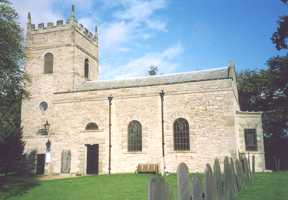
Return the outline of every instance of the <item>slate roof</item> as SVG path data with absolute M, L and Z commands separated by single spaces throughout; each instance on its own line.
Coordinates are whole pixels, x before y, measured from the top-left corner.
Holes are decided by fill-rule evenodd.
M 156 75 L 152 76 L 140 77 L 131 78 L 120 80 L 104 80 L 90 81 L 86 81 L 80 85 L 76 89 L 77 91 L 96 90 L 112 89 L 125 88 L 137 87 L 150 86 L 161 85 L 191 82 L 209 80 L 225 79 L 229 79 L 229 67 L 223 67 L 221 68 L 217 68 L 205 70 L 187 72 L 183 73 L 168 74 L 162 75 Z

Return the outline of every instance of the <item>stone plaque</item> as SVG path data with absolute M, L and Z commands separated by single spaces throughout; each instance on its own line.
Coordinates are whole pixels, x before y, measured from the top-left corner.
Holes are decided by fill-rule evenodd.
M 71 151 L 69 150 L 64 150 L 62 151 L 61 160 L 61 173 L 70 173 L 71 165 Z

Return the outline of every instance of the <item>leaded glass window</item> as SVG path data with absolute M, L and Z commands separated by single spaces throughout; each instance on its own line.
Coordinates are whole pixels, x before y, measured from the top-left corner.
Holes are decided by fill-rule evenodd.
M 139 121 L 134 120 L 130 122 L 128 126 L 128 151 L 131 152 L 138 151 L 142 151 L 142 127 Z
M 89 60 L 86 58 L 84 62 L 84 77 L 87 79 L 89 79 Z
M 53 66 L 54 58 L 52 53 L 46 53 L 44 57 L 44 73 L 46 74 L 53 73 Z
M 187 120 L 183 118 L 178 118 L 174 123 L 174 150 L 177 151 L 186 150 L 190 150 L 190 146 L 189 129 L 189 125 Z
M 244 129 L 245 138 L 245 142 L 246 150 L 249 151 L 257 151 L 257 140 L 256 129 Z

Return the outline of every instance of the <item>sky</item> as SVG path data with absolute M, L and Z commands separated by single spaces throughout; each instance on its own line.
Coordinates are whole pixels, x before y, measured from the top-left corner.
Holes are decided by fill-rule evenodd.
M 288 14 L 288 7 L 279 0 L 157 0 L 11 0 L 19 15 L 19 20 L 24 30 L 27 21 L 27 14 L 30 10 L 32 17 L 32 23 L 55 22 L 59 19 L 67 19 L 71 11 L 71 5 L 75 4 L 77 20 L 93 32 L 97 25 L 99 34 L 100 74 L 100 79 L 121 79 L 130 77 L 147 75 L 147 71 L 151 65 L 158 66 L 159 74 L 176 73 L 227 66 L 231 61 L 235 63 L 237 72 L 247 69 L 258 69 L 265 68 L 266 62 L 271 56 L 284 55 L 283 51 L 278 51 L 272 43 L 271 36 L 276 29 L 279 17 Z

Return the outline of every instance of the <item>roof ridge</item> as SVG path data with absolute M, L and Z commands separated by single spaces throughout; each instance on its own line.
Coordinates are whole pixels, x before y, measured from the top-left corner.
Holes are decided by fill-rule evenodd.
M 162 77 L 169 77 L 179 75 L 184 75 L 197 73 L 213 71 L 228 69 L 230 67 L 228 66 L 224 66 L 226 67 L 221 67 L 206 69 L 192 71 L 182 72 L 170 73 L 166 74 L 162 74 L 150 76 L 149 75 L 145 76 L 137 76 L 129 77 L 121 79 L 105 79 L 101 80 L 87 81 L 83 83 L 94 83 L 101 82 L 118 81 L 128 81 L 133 80 L 146 79 L 150 79 Z

